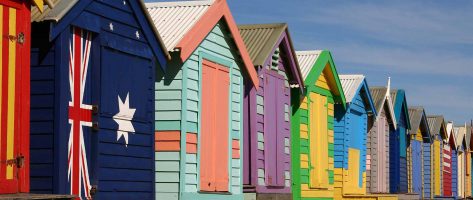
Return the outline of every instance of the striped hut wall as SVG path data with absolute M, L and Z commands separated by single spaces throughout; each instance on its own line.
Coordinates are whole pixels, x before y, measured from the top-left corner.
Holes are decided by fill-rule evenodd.
M 443 180 L 442 178 L 443 185 L 442 192 L 443 196 L 451 196 L 452 194 L 452 157 L 450 145 L 448 143 L 444 143 L 443 150 L 443 155 L 442 153 L 443 159 Z

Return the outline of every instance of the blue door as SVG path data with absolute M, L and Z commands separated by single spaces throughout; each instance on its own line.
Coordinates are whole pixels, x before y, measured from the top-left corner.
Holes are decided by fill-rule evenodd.
M 413 192 L 418 194 L 421 195 L 422 191 L 422 153 L 421 142 L 413 139 L 412 144 L 412 172 Z

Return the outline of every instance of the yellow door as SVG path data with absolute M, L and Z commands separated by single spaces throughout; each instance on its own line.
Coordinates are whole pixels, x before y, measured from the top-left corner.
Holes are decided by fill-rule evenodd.
M 329 176 L 328 172 L 329 168 L 328 161 L 329 163 L 328 154 L 328 114 L 327 97 L 319 94 L 314 93 L 310 93 L 309 99 L 310 103 L 309 108 L 309 122 L 310 156 L 310 188 L 328 188 L 329 184 Z

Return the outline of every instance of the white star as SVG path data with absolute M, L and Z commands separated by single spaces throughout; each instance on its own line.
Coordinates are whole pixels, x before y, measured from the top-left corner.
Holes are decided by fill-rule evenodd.
M 133 118 L 134 114 L 136 110 L 135 108 L 130 108 L 129 103 L 129 93 L 128 93 L 124 102 L 121 99 L 119 95 L 118 97 L 119 111 L 113 118 L 114 120 L 119 126 L 117 130 L 117 141 L 122 137 L 122 135 L 125 140 L 125 144 L 127 147 L 128 143 L 128 133 L 132 133 L 136 132 L 131 121 Z
M 138 39 L 140 38 L 139 30 L 138 32 L 137 30 L 135 34 Z
M 111 22 L 109 25 L 110 30 L 113 31 L 113 24 Z

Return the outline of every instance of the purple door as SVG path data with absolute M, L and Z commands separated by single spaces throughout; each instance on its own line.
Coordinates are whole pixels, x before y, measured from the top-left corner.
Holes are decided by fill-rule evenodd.
M 284 149 L 284 140 L 283 131 L 285 122 L 284 115 L 284 107 L 285 91 L 284 80 L 281 75 L 272 72 L 268 72 L 265 74 L 264 91 L 264 136 L 265 146 L 264 150 L 265 164 L 265 178 L 267 186 L 284 186 L 284 163 L 283 159 Z

